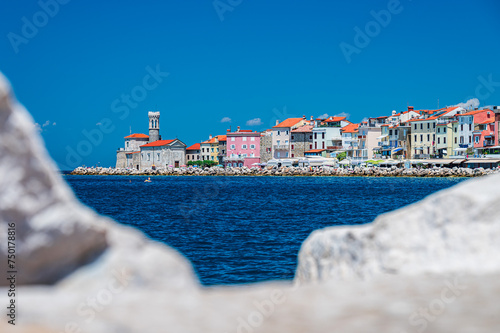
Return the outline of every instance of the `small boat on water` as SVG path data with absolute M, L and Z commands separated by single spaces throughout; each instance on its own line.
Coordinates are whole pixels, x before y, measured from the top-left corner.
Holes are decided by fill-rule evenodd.
M 147 179 L 143 182 L 152 182 L 149 176 L 148 179 Z

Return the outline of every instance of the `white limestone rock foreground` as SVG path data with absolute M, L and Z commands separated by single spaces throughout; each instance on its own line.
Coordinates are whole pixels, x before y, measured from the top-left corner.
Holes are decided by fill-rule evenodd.
M 500 200 L 500 174 L 470 180 L 431 195 L 421 201 L 404 208 L 380 216 L 372 223 L 359 226 L 331 227 L 314 231 L 302 245 L 299 255 L 296 280 L 303 282 L 312 282 L 332 280 L 370 279 L 380 275 L 416 275 L 458 273 L 475 274 L 496 273 L 500 272 L 500 217 L 498 209 Z
M 127 269 L 137 283 L 179 287 L 188 285 L 190 288 L 198 284 L 190 263 L 173 250 L 167 249 L 147 240 L 140 232 L 120 225 L 106 218 L 98 216 L 91 210 L 80 204 L 56 170 L 47 153 L 30 115 L 14 98 L 6 79 L 0 73 L 0 245 L 0 272 L 7 272 L 7 251 L 8 223 L 16 223 L 16 266 L 18 267 L 17 284 L 52 284 L 98 257 L 101 265 L 99 278 L 103 278 L 113 269 Z M 7 286 L 8 280 L 1 278 L 0 286 Z
M 168 246 L 147 240 L 141 233 L 99 216 L 79 203 L 63 180 L 55 171 L 27 112 L 9 96 L 7 81 L 0 75 L 0 270 L 5 272 L 7 223 L 15 222 L 17 226 L 17 262 L 19 269 L 16 300 L 18 308 L 16 326 L 8 325 L 4 311 L 0 319 L 0 333 L 58 333 L 65 332 L 120 333 L 153 332 L 273 333 L 375 332 L 399 333 L 410 332 L 500 332 L 500 276 L 493 261 L 498 258 L 494 243 L 499 241 L 495 205 L 488 207 L 498 195 L 498 177 L 488 177 L 465 183 L 454 189 L 437 194 L 426 199 L 424 212 L 415 212 L 415 205 L 384 216 L 372 227 L 351 227 L 334 231 L 339 237 L 318 237 L 314 233 L 302 248 L 296 285 L 286 282 L 261 283 L 250 286 L 201 288 L 188 261 Z M 478 192 L 474 200 L 483 202 L 480 207 L 467 210 L 463 205 L 472 203 L 472 192 Z M 8 304 L 7 289 L 0 287 L 0 308 Z M 466 274 L 460 276 L 448 276 L 441 273 L 455 270 Z M 363 277 L 342 281 L 330 281 L 334 277 Z M 323 281 L 323 284 L 306 284 L 299 281 Z M 446 220 L 446 211 L 459 222 Z M 434 276 L 421 276 L 426 270 L 434 272 Z M 453 257 L 465 257 L 466 265 Z M 425 221 L 417 224 L 412 214 Z M 426 204 L 430 200 L 439 204 L 435 206 Z M 443 266 L 445 259 L 455 259 Z

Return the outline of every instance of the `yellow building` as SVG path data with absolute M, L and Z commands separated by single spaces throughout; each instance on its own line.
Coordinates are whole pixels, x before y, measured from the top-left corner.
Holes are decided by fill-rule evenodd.
M 437 117 L 430 117 L 426 119 L 422 119 L 410 120 L 409 123 L 411 127 L 411 158 L 430 158 L 430 156 L 436 154 L 436 137 Z
M 213 136 L 215 137 L 209 136 L 209 140 L 201 142 L 200 146 L 201 150 L 201 156 L 202 160 L 208 160 L 216 162 L 220 162 L 219 159 L 219 154 L 222 143 L 226 141 L 226 136 L 224 135 Z

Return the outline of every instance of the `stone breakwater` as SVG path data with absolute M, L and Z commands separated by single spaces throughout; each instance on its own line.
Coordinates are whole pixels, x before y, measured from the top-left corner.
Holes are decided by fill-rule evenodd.
M 77 175 L 116 175 L 131 176 L 129 175 L 144 176 L 162 175 L 171 176 L 360 176 L 383 177 L 474 177 L 500 173 L 500 168 L 490 169 L 478 168 L 474 169 L 457 167 L 451 168 L 443 168 L 437 167 L 422 169 L 415 168 L 411 169 L 399 168 L 394 166 L 389 168 L 369 168 L 355 167 L 354 169 L 321 167 L 316 168 L 300 167 L 283 167 L 278 169 L 266 168 L 262 169 L 257 167 L 251 168 L 244 167 L 238 168 L 227 168 L 215 167 L 200 169 L 202 168 L 162 168 L 154 170 L 150 169 L 138 170 L 131 169 L 109 168 L 95 167 L 89 168 L 83 167 L 79 167 L 73 170 L 70 174 Z

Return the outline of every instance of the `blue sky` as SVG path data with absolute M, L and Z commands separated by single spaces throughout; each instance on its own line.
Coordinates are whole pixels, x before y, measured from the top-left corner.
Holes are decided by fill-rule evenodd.
M 500 5 L 498 1 L 324 1 L 219 0 L 215 1 L 63 1 L 55 7 L 55 1 L 11 1 L 0 14 L 0 69 L 13 84 L 17 97 L 29 110 L 38 124 L 50 154 L 62 169 L 72 169 L 78 164 L 112 166 L 115 162 L 115 153 L 129 131 L 147 133 L 147 110 L 161 111 L 161 134 L 164 139 L 179 138 L 188 145 L 207 139 L 209 134 L 223 134 L 229 126 L 265 130 L 284 117 L 347 113 L 351 121 L 357 122 L 368 116 L 388 115 L 393 109 L 402 110 L 409 104 L 419 108 L 435 108 L 439 98 L 440 106 L 451 105 L 477 97 L 483 105 L 500 104 L 500 71 L 499 60 Z M 146 75 L 156 71 L 157 80 Z M 232 122 L 220 122 L 224 117 L 230 118 Z M 44 14 L 42 6 L 51 14 Z

